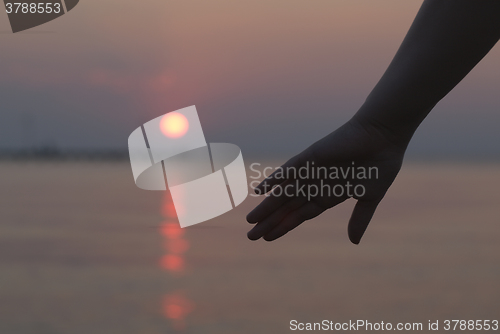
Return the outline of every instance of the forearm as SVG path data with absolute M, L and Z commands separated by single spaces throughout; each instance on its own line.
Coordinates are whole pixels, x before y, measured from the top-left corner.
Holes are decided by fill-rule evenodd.
M 354 118 L 373 123 L 391 134 L 409 141 L 415 130 L 435 105 L 457 85 L 491 49 L 500 38 L 500 0 L 425 0 L 401 46 L 387 70 Z

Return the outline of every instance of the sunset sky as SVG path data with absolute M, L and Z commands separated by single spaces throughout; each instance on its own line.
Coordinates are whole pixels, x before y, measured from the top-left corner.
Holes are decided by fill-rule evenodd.
M 207 142 L 232 142 L 250 154 L 280 154 L 287 156 L 298 152 L 344 123 L 361 105 L 388 65 L 407 31 L 422 1 L 316 0 L 251 0 L 176 0 L 82 0 L 74 10 L 58 19 L 22 33 L 12 34 L 6 14 L 0 12 L 0 149 L 53 146 L 65 149 L 126 149 L 128 135 L 138 126 L 164 113 L 192 105 L 197 106 Z M 409 152 L 412 156 L 500 157 L 500 49 L 498 45 L 456 89 L 439 104 L 417 132 Z

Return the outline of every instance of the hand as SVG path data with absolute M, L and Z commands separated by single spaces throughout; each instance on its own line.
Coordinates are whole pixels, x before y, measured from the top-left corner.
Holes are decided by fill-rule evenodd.
M 409 139 L 401 140 L 379 127 L 359 119 L 355 117 L 341 127 L 288 161 L 255 188 L 255 192 L 259 194 L 270 193 L 247 217 L 249 223 L 256 224 L 248 234 L 249 239 L 256 240 L 262 237 L 269 242 L 284 235 L 305 221 L 313 218 L 351 197 L 355 198 L 357 201 L 348 225 L 348 234 L 351 242 L 358 245 L 377 207 L 400 170 Z M 309 176 L 305 177 L 305 168 L 309 169 Z M 350 168 L 354 168 L 354 176 Z M 302 168 L 302 174 L 297 172 Z M 312 170 L 315 174 L 313 178 Z

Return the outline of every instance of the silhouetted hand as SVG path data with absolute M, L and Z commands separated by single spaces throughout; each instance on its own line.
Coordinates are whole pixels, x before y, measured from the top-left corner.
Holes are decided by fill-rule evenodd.
M 277 239 L 307 220 L 311 219 L 351 197 L 355 198 L 357 202 L 348 225 L 349 238 L 355 245 L 359 243 L 379 203 L 399 172 L 408 141 L 399 139 L 367 122 L 361 121 L 355 117 L 335 131 L 317 142 L 287 162 L 257 186 L 255 190 L 257 194 L 270 193 L 247 217 L 248 223 L 258 223 L 248 234 L 249 239 L 256 240 L 262 237 L 268 241 Z M 310 175 L 305 176 L 308 169 Z M 301 167 L 303 173 L 298 173 Z

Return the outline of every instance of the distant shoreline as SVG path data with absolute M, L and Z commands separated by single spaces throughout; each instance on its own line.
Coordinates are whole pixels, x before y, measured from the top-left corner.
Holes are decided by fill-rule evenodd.
M 0 150 L 0 161 L 129 161 L 129 155 L 127 150 L 115 149 L 104 149 L 100 150 L 90 149 L 72 149 L 66 150 L 49 147 L 35 149 L 8 149 Z M 443 163 L 472 164 L 500 164 L 500 156 L 484 155 L 479 154 L 474 156 L 446 155 L 439 155 L 431 154 L 427 155 L 409 154 L 405 159 L 405 164 L 439 164 Z M 291 155 L 286 156 L 265 154 L 259 155 L 252 152 L 244 154 L 244 161 L 248 165 L 254 162 L 271 161 L 276 161 L 276 167 L 286 162 Z
M 42 148 L 40 149 L 12 150 L 0 150 L 0 161 L 128 161 L 129 158 L 128 151 L 124 150 L 69 150 L 65 151 L 51 148 Z

